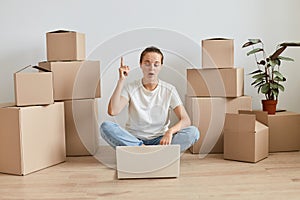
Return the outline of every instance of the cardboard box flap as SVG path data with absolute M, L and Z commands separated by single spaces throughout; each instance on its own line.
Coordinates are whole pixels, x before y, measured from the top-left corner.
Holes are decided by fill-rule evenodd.
M 27 66 L 23 68 L 22 68 L 16 72 L 14 73 L 18 73 L 32 66 L 30 65 Z
M 227 132 L 239 133 L 240 132 L 248 132 L 246 133 L 253 132 L 254 134 L 255 130 L 255 115 L 243 114 L 233 114 L 227 113 L 225 117 L 224 131 Z
M 233 39 L 225 38 L 211 38 L 207 39 L 204 40 L 231 40 Z
M 255 124 L 255 132 L 259 132 L 269 127 L 267 127 L 267 126 L 262 123 L 261 123 L 258 121 L 256 121 Z
M 57 31 L 52 31 L 47 33 L 63 33 L 74 32 L 75 34 L 75 31 L 63 30 L 55 30 Z
M 248 111 L 250 110 L 239 110 L 239 114 L 255 114 L 256 118 L 256 120 L 262 123 L 267 126 L 268 126 L 268 116 L 267 112 L 258 110 Z
M 34 66 L 31 68 L 34 68 L 43 72 L 51 72 L 49 69 L 43 68 L 39 66 Z
M 75 61 L 45 61 L 39 62 L 37 67 L 36 68 L 36 69 L 52 72 L 53 70 L 51 69 L 55 66 L 58 66 L 63 64 L 70 65 L 76 64 L 76 63 L 82 67 L 84 62 L 80 61 L 73 60 Z M 100 62 L 98 61 L 85 61 L 88 62 Z M 63 66 L 61 67 L 59 68 L 61 68 L 65 67 Z
M 53 62 L 42 61 L 44 62 L 39 62 L 38 64 L 39 68 L 46 70 L 52 71 L 51 70 L 51 63 Z
M 16 72 L 15 71 L 15 75 L 17 73 L 19 73 L 29 68 L 31 68 L 39 70 L 45 72 L 52 72 L 50 70 L 43 68 L 42 68 L 38 66 L 35 66 L 29 65 L 27 66 L 22 68 Z
M 0 108 L 13 107 L 15 106 L 15 103 L 11 102 L 9 103 L 2 103 L 0 104 Z

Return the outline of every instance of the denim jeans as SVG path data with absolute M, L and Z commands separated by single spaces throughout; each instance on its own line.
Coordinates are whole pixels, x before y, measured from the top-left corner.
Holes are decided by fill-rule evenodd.
M 115 148 L 117 146 L 141 146 L 142 144 L 147 145 L 159 145 L 160 141 L 163 136 L 160 136 L 149 140 L 145 140 L 139 139 L 137 138 L 126 130 L 121 127 L 117 124 L 113 122 L 107 121 L 106 121 L 101 124 L 100 128 L 100 132 L 103 139 L 110 145 Z M 175 134 L 173 136 L 171 144 L 179 144 L 181 152 L 183 152 L 195 143 L 199 138 L 200 133 L 199 132 L 197 128 L 193 126 L 189 126 L 189 127 L 184 128 L 179 131 Z

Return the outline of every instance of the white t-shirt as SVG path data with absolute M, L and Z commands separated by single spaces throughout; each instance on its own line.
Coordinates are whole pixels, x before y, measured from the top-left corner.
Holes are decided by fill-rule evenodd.
M 182 104 L 182 102 L 175 87 L 172 85 L 163 81 L 159 80 L 158 85 L 153 91 L 146 90 L 143 85 L 141 79 L 125 85 L 121 93 L 121 95 L 129 100 L 128 114 L 128 118 L 125 129 L 140 139 L 144 139 L 148 140 L 162 135 L 167 131 L 170 123 L 169 114 L 170 108 L 173 109 Z

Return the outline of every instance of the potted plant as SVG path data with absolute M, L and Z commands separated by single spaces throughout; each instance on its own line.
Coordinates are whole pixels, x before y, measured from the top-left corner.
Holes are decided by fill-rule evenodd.
M 241 48 L 252 47 L 252 49 L 247 54 L 247 56 L 254 55 L 256 63 L 257 69 L 250 73 L 250 74 L 254 80 L 251 84 L 256 88 L 258 88 L 258 92 L 264 94 L 266 99 L 262 101 L 264 111 L 268 111 L 268 114 L 275 114 L 278 97 L 280 91 L 284 92 L 284 86 L 280 83 L 286 81 L 286 79 L 279 70 L 282 61 L 294 61 L 292 58 L 280 56 L 283 51 L 288 47 L 295 46 L 300 46 L 300 43 L 295 43 L 287 42 L 279 44 L 276 49 L 274 53 L 268 56 L 267 56 L 265 51 L 263 42 L 259 39 L 249 39 Z

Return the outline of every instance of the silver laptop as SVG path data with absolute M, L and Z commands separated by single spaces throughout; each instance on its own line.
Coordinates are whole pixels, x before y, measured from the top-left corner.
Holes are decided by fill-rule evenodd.
M 116 147 L 117 173 L 118 179 L 143 178 L 166 178 L 179 177 L 180 169 L 180 145 L 151 145 L 147 146 L 120 146 Z

